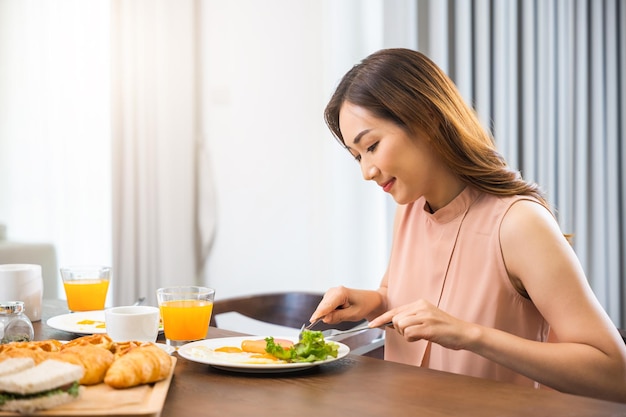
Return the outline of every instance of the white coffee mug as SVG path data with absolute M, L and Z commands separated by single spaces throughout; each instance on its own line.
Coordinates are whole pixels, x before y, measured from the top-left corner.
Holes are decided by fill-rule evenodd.
M 159 308 L 150 306 L 122 306 L 110 308 L 105 310 L 105 320 L 106 332 L 111 339 L 116 342 L 134 341 L 147 342 L 155 342 L 158 335 L 160 316 Z
M 41 316 L 43 292 L 43 286 L 42 269 L 40 265 L 30 264 L 4 264 L 0 266 L 0 301 L 23 301 L 25 306 L 25 314 L 33 322 L 41 320 Z

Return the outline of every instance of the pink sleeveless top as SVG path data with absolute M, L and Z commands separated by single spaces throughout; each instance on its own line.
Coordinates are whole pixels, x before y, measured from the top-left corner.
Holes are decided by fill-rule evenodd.
M 394 308 L 423 298 L 449 314 L 463 320 L 502 330 L 531 340 L 546 341 L 550 328 L 532 302 L 519 294 L 509 280 L 500 248 L 499 232 L 502 219 L 512 204 L 522 199 L 539 202 L 533 198 L 524 196 L 500 197 L 484 193 L 469 186 L 449 204 L 432 214 L 425 207 L 425 200 L 421 198 L 408 205 L 394 238 L 388 273 L 388 309 Z M 385 359 L 439 370 L 531 386 L 537 386 L 532 380 L 469 351 L 447 349 L 427 341 L 407 342 L 393 330 L 386 330 Z

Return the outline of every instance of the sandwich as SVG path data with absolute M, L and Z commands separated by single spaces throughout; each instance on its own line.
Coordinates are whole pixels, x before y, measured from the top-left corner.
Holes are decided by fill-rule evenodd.
M 43 361 L 36 366 L 32 360 L 28 363 L 28 358 L 11 358 L 0 362 L 0 411 L 7 411 L 23 413 L 31 413 L 35 411 L 49 409 L 73 401 L 79 397 L 81 392 L 81 387 L 78 381 L 84 376 L 84 370 L 82 366 L 50 359 Z
M 35 366 L 35 362 L 33 358 L 27 357 L 17 357 L 4 360 L 5 361 L 0 362 L 0 377 L 6 375 L 17 373 L 27 369 Z

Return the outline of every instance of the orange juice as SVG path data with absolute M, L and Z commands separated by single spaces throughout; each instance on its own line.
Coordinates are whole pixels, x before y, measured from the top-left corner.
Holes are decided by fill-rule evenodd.
M 109 280 L 103 279 L 83 279 L 72 281 L 67 281 L 63 282 L 68 304 L 69 311 L 81 311 L 100 310 L 104 309 L 105 302 L 109 284 Z
M 160 306 L 164 332 L 167 339 L 178 341 L 190 341 L 204 339 L 208 329 L 213 307 L 213 303 L 205 300 L 173 300 L 162 302 Z

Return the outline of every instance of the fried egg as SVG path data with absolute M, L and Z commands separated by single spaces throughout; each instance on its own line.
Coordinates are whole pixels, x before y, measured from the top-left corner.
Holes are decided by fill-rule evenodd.
M 96 328 L 100 329 L 104 329 L 105 327 L 105 322 L 103 321 L 85 319 L 77 322 L 75 323 L 79 326 L 93 326 Z
M 195 358 L 224 363 L 243 364 L 269 364 L 286 363 L 286 362 L 266 353 L 261 353 L 245 352 L 237 347 L 227 346 L 214 349 L 204 346 L 198 346 L 193 348 L 188 352 Z

